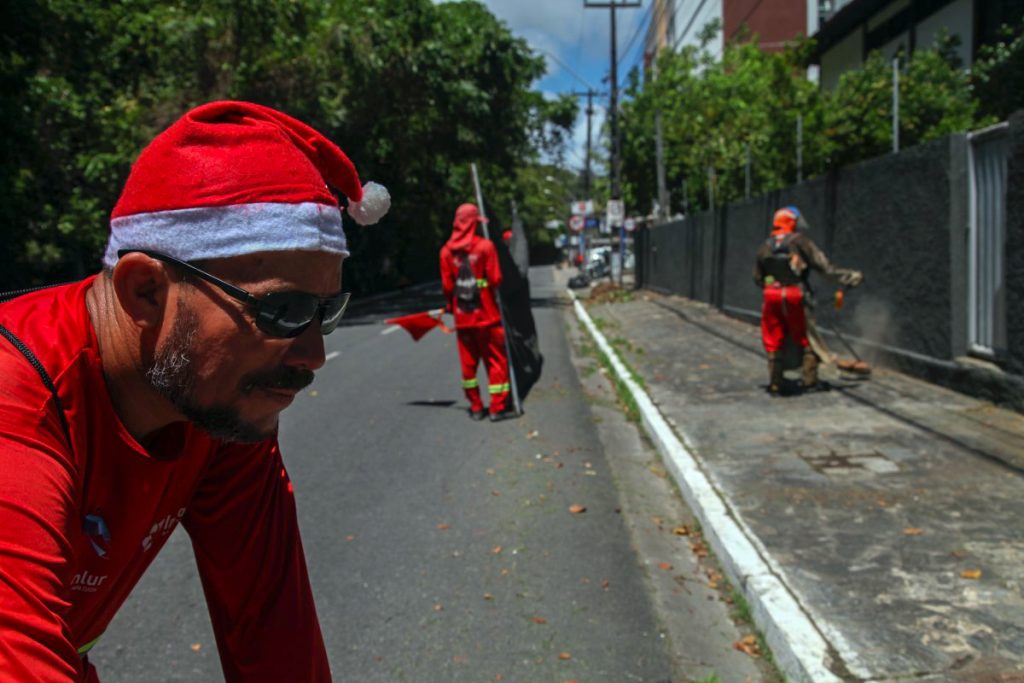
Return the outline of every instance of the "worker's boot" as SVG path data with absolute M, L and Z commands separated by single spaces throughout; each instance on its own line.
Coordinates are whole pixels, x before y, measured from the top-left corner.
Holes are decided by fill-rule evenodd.
M 783 366 L 782 361 L 777 352 L 768 352 L 768 366 L 770 378 L 768 392 L 773 395 L 778 395 L 781 391 L 783 376 Z
M 804 390 L 812 390 L 818 388 L 818 358 L 811 348 L 807 346 L 804 350 L 802 366 L 802 381 Z

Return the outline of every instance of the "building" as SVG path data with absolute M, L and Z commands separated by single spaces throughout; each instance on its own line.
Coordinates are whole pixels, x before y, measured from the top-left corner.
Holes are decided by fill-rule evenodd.
M 707 47 L 713 55 L 720 56 L 727 41 L 740 39 L 749 34 L 756 37 L 762 49 L 773 51 L 782 49 L 786 43 L 801 35 L 812 35 L 818 28 L 819 0 L 654 0 L 651 19 L 646 37 L 645 52 L 648 62 L 663 49 L 679 50 L 687 46 L 700 46 L 701 34 L 708 25 L 716 21 L 722 29 Z
M 816 35 L 816 60 L 820 67 L 820 82 L 824 88 L 834 88 L 843 72 L 861 67 L 869 54 L 876 50 L 889 59 L 899 53 L 910 55 L 914 50 L 933 46 L 944 31 L 959 38 L 957 52 L 964 66 L 971 66 L 980 46 L 996 40 L 1003 24 L 1017 25 L 1024 16 L 1024 0 L 840 0 L 828 4 L 821 13 L 822 23 Z

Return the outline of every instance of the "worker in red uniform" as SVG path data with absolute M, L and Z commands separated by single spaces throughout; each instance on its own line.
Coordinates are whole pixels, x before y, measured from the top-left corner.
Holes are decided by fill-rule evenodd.
M 36 291 L 0 304 L 0 534 L 0 679 L 5 681 L 96 682 L 99 676 L 87 656 L 177 524 L 190 534 L 226 681 L 329 681 L 331 677 L 300 540 L 293 493 L 277 444 L 278 417 L 325 361 L 323 336 L 335 328 L 349 298 L 340 288 L 342 260 L 348 253 L 334 186 L 349 198 L 347 210 L 359 222 L 372 223 L 388 209 L 387 191 L 372 182 L 363 187 L 351 162 L 336 146 L 311 128 L 275 110 L 242 102 L 216 102 L 193 109 L 153 140 L 136 161 L 112 216 L 102 272 L 77 283 Z
M 497 288 L 501 285 L 502 277 L 495 248 L 491 242 L 476 234 L 477 226 L 488 219 L 481 216 L 476 206 L 468 203 L 457 207 L 451 237 L 440 251 L 440 268 L 443 290 L 448 303 L 448 309 L 454 317 L 465 394 L 469 402 L 469 416 L 475 420 L 481 420 L 489 413 L 490 421 L 498 421 L 513 416 L 508 406 L 510 388 L 504 331 L 496 297 Z M 483 360 L 489 380 L 488 392 L 490 397 L 489 411 L 485 411 L 477 379 L 477 366 Z
M 807 225 L 796 206 L 787 206 L 776 211 L 773 218 L 773 228 L 768 239 L 758 249 L 753 273 L 754 281 L 763 291 L 761 326 L 763 344 L 768 356 L 769 376 L 769 392 L 776 395 L 781 391 L 783 376 L 782 349 L 787 339 L 803 348 L 802 381 L 804 389 L 817 388 L 819 359 L 810 344 L 807 334 L 807 319 L 810 314 L 812 289 L 809 280 L 810 271 L 815 270 L 847 287 L 857 287 L 863 280 L 863 274 L 859 271 L 836 267 L 807 235 L 796 228 Z

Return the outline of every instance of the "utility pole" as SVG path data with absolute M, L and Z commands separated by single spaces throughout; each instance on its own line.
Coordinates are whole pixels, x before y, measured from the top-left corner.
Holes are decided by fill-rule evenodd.
M 593 98 L 599 96 L 603 96 L 608 93 L 599 92 L 589 88 L 586 92 L 572 92 L 571 95 L 579 97 L 587 96 L 587 106 L 586 110 L 587 120 L 587 137 L 585 163 L 584 188 L 584 195 L 583 200 L 588 200 L 592 199 L 591 194 L 592 182 L 591 159 L 591 133 L 592 117 L 594 112 L 593 105 Z
M 594 112 L 593 105 L 593 98 L 596 96 L 602 96 L 606 93 L 600 93 L 590 88 L 585 92 L 572 92 L 571 94 L 578 97 L 587 96 L 587 107 L 586 111 L 587 119 L 587 140 L 585 164 L 584 187 L 584 194 L 583 201 L 591 201 L 592 180 L 591 161 L 591 130 L 592 116 Z M 584 228 L 579 233 L 578 238 L 578 252 L 582 258 L 586 259 L 585 246 L 586 222 L 586 215 L 585 218 Z
M 616 24 L 616 9 L 635 9 L 641 6 L 640 0 L 621 0 L 609 2 L 592 2 L 588 0 L 584 0 L 584 8 L 609 9 L 610 13 L 611 40 L 610 45 L 611 58 L 610 63 L 610 81 L 611 85 L 610 102 L 611 146 L 611 200 L 616 201 L 621 200 L 620 139 L 618 121 L 617 45 Z M 620 286 L 622 282 L 622 272 L 625 261 L 625 227 L 620 225 Z

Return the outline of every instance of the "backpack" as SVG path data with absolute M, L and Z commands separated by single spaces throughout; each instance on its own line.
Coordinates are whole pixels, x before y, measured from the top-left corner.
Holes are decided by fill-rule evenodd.
M 789 272 L 801 279 L 807 267 L 806 263 L 798 250 L 793 248 L 792 243 L 798 233 L 772 235 L 767 238 L 766 243 L 770 250 L 770 262 L 766 264 L 766 270 L 778 279 L 785 280 L 784 273 Z
M 481 307 L 480 289 L 475 275 L 472 270 L 468 252 L 460 257 L 456 257 L 459 261 L 458 274 L 455 282 L 454 293 L 457 308 L 463 312 L 470 313 L 475 311 Z

